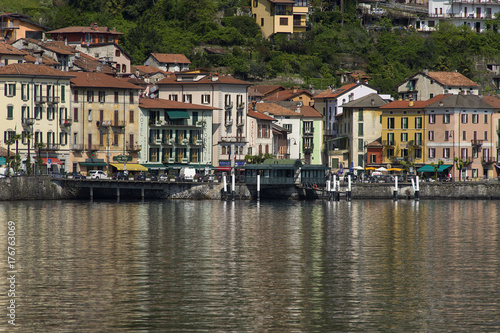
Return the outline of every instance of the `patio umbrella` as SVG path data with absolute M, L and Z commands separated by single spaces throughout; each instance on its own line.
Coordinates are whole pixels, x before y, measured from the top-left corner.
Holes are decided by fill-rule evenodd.
M 403 169 L 399 168 L 391 168 L 387 170 L 390 171 L 395 171 L 400 172 L 398 171 L 403 171 Z
M 352 169 L 356 170 L 364 170 L 363 167 L 359 166 L 357 166 Z
M 377 171 L 384 172 L 389 171 L 387 169 L 383 167 L 380 167 L 375 170 Z
M 372 167 L 366 167 L 365 170 L 376 170 L 376 168 Z

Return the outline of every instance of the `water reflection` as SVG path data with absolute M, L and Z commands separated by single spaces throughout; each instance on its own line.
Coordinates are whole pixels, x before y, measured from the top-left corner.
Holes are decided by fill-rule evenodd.
M 499 319 L 500 259 L 498 203 L 491 201 L 439 202 L 385 201 L 318 202 L 165 201 L 152 202 L 8 202 L 0 204 L 0 216 L 18 222 L 19 293 L 18 331 L 118 331 L 135 330 L 158 331 L 336 331 L 340 332 L 373 331 L 500 331 Z M 6 227 L 0 229 L 0 248 L 6 248 Z M 0 292 L 0 302 L 7 304 L 6 292 Z M 6 279 L 0 281 L 0 290 L 7 291 Z

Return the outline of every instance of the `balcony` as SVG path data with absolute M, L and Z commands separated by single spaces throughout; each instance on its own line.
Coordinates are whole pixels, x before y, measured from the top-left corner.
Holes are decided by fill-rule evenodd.
M 97 151 L 99 150 L 101 146 L 99 145 L 93 144 L 89 144 L 91 145 L 87 145 L 86 150 L 89 151 Z
M 180 145 L 187 145 L 189 144 L 189 140 L 186 138 L 182 138 L 184 139 L 179 139 L 176 143 Z
M 489 164 L 496 163 L 496 158 L 489 156 L 483 156 L 482 161 L 483 164 Z
M 34 124 L 34 118 L 23 118 L 22 121 L 22 125 L 25 126 L 30 126 Z
M 97 121 L 96 124 L 98 127 L 107 127 L 111 126 L 111 121 L 106 121 L 102 120 L 104 121 Z
M 422 140 L 410 140 L 408 145 L 410 148 L 415 147 L 421 147 L 423 144 Z
M 71 149 L 74 151 L 80 151 L 84 150 L 84 145 L 82 144 L 73 144 Z
M 239 127 L 245 126 L 244 125 L 244 123 L 242 119 L 238 119 L 240 120 L 237 120 L 236 126 Z
M 59 103 L 60 99 L 59 97 L 47 96 L 47 103 L 50 104 L 54 104 Z
M 116 120 L 112 122 L 111 126 L 114 127 L 123 127 L 121 128 L 125 127 L 125 121 L 118 120 L 118 121 Z
M 72 125 L 72 120 L 71 118 L 67 118 L 65 119 L 61 119 L 60 124 L 60 126 L 64 128 L 64 127 L 68 127 Z
M 383 146 L 395 146 L 395 141 L 393 140 L 383 140 L 382 143 Z
M 127 141 L 126 144 L 126 150 L 129 152 L 137 152 L 141 150 L 141 145 L 133 144 L 129 144 Z
M 244 109 L 245 105 L 245 104 L 246 103 L 242 102 L 237 105 L 237 109 Z
M 195 139 L 197 140 L 193 140 L 193 145 L 197 146 L 201 146 L 202 144 L 202 140 L 200 139 Z
M 304 144 L 303 146 L 303 150 L 306 151 L 312 151 L 314 148 L 314 144 Z
M 4 22 L 0 23 L 0 29 L 3 30 L 19 29 L 20 27 L 19 23 L 9 22 Z
M 484 140 L 482 140 L 472 139 L 471 141 L 471 145 L 474 146 L 479 147 L 477 146 L 482 146 Z
M 180 162 L 184 164 L 185 164 L 189 163 L 189 159 L 187 158 L 181 158 L 181 161 Z
M 165 158 L 165 163 L 175 163 L 175 158 Z
M 162 126 L 165 124 L 161 121 L 157 120 L 158 121 L 150 121 L 149 124 L 150 126 L 154 126 L 159 127 L 157 126 Z
M 303 131 L 303 135 L 306 136 L 313 136 L 314 134 L 314 129 L 312 128 L 310 129 L 304 129 Z
M 46 103 L 47 101 L 47 97 L 43 96 L 35 96 L 34 98 L 35 104 L 39 104 Z
M 149 143 L 152 144 L 156 144 L 154 145 L 161 144 L 161 139 L 158 137 L 150 137 L 149 139 Z
M 226 104 L 225 105 L 225 109 L 232 109 L 233 108 L 233 104 L 234 103 L 230 102 Z
M 232 120 L 228 120 L 225 122 L 225 126 L 228 127 L 233 125 L 233 121 Z

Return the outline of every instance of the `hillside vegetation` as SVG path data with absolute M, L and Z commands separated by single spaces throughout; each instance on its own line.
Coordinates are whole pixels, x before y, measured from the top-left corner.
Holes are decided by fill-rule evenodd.
M 457 28 L 448 24 L 442 24 L 436 31 L 426 35 L 411 30 L 393 29 L 390 18 L 383 18 L 378 24 L 386 29 L 376 32 L 367 32 L 361 25 L 356 11 L 357 1 L 344 0 L 344 16 L 340 11 L 337 1 L 313 0 L 313 12 L 310 17 L 311 29 L 305 33 L 288 39 L 279 35 L 272 42 L 262 38 L 259 27 L 250 16 L 250 0 L 244 0 L 48 0 L 38 0 L 38 7 L 25 0 L 17 11 L 30 15 L 34 20 L 54 29 L 68 26 L 87 25 L 95 21 L 101 26 L 115 27 L 119 31 L 124 33 L 120 43 L 132 58 L 133 64 L 141 64 L 151 52 L 170 53 L 184 53 L 192 62 L 194 67 L 220 69 L 245 80 L 256 81 L 284 78 L 280 83 L 288 86 L 297 85 L 308 88 L 324 89 L 328 86 L 338 86 L 338 73 L 345 70 L 365 70 L 373 79 L 369 82 L 382 92 L 395 94 L 396 86 L 409 76 L 423 69 L 436 70 L 456 70 L 481 84 L 486 91 L 490 90 L 484 68 L 477 66 L 479 60 L 499 63 L 500 45 L 500 35 L 492 31 L 478 35 L 465 27 Z M 0 9 L 12 11 L 13 6 L 22 0 L 3 0 Z M 206 53 L 206 47 L 225 48 L 225 55 Z

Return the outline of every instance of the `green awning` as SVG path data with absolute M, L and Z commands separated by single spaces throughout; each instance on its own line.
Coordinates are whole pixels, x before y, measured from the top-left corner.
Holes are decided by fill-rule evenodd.
M 425 165 L 415 171 L 420 172 L 435 172 L 435 168 L 433 166 L 429 165 Z
M 0 157 L 0 165 L 6 165 L 6 158 L 4 157 Z
M 171 111 L 173 110 L 168 110 L 167 113 L 170 119 L 189 119 L 190 117 L 187 111 L 183 110 L 179 110 Z
M 441 172 L 442 172 L 451 167 L 453 165 L 446 165 L 442 164 L 444 165 L 439 166 L 438 170 L 436 171 Z
M 79 162 L 80 166 L 93 167 L 102 167 L 107 166 L 107 163 L 103 162 Z
M 143 166 L 149 169 L 150 170 L 162 170 L 168 168 L 165 165 L 157 163 L 158 164 L 140 164 Z

